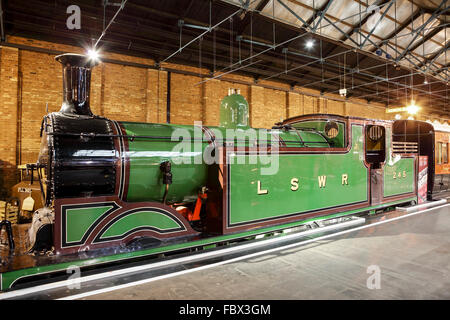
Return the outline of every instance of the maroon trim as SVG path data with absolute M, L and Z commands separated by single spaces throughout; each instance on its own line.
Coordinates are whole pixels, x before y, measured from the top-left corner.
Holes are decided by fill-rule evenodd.
M 228 202 L 228 185 L 229 183 L 228 178 L 228 174 L 227 155 L 228 149 L 234 150 L 235 148 L 220 147 L 219 150 L 222 161 L 220 165 L 222 169 L 222 184 L 221 182 L 222 188 L 222 217 L 221 221 L 222 227 L 222 234 L 227 234 L 227 229 L 226 227 L 228 223 L 227 216 L 229 203 Z
M 119 142 L 120 136 L 119 138 L 120 133 L 116 130 L 116 126 L 113 122 L 111 126 L 113 133 L 116 137 L 114 138 L 113 139 L 116 157 L 115 166 L 116 173 L 115 194 L 119 194 L 121 174 L 121 159 L 122 155 L 120 149 L 120 140 Z
M 215 144 L 215 140 L 216 138 L 214 133 L 209 127 L 205 126 L 201 126 L 201 128 L 205 136 L 209 136 L 208 144 Z
M 392 125 L 393 121 L 391 120 L 385 120 L 371 119 L 359 117 L 349 116 L 345 116 L 334 114 L 308 114 L 306 115 L 301 115 L 286 119 L 281 123 L 284 124 L 288 124 L 296 122 L 298 122 L 309 119 L 314 119 L 319 120 L 324 119 L 328 120 L 335 119 L 345 120 L 344 121 L 350 120 L 355 123 L 357 122 L 370 123 L 379 123 L 380 125 L 384 124 L 385 125 Z
M 189 223 L 184 217 L 171 207 L 155 202 L 141 202 L 129 203 L 121 201 L 117 196 L 106 196 L 108 197 L 74 198 L 56 199 L 54 204 L 55 210 L 54 239 L 55 250 L 57 254 L 62 254 L 75 253 L 81 251 L 117 246 L 121 246 L 126 244 L 133 239 L 140 236 L 146 236 L 158 239 L 170 239 L 198 235 L 199 233 L 192 229 Z M 178 231 L 168 234 L 163 234 L 150 230 L 138 231 L 129 235 L 123 239 L 93 243 L 95 238 L 106 224 L 122 213 L 128 210 L 146 207 L 155 207 L 166 211 L 177 218 L 183 224 L 185 231 Z M 93 204 L 103 202 L 114 202 L 121 207 L 112 212 L 101 220 L 92 231 L 89 235 L 84 244 L 67 247 L 62 247 L 61 241 L 62 233 L 61 222 L 62 224 L 61 209 L 61 205 Z
M 286 147 L 286 143 L 285 142 L 282 138 L 281 135 L 278 134 L 278 138 L 280 143 L 280 146 L 285 147 Z
M 122 197 L 125 202 L 127 199 L 129 187 L 130 173 L 130 165 L 129 148 L 129 144 L 128 139 L 130 138 L 125 137 L 123 138 L 124 150 L 124 157 L 125 171 L 125 175 L 126 176 L 122 177 L 124 185 L 124 191 Z M 117 122 L 122 132 L 122 135 L 127 136 L 126 130 L 124 126 L 120 123 L 122 122 Z
M 314 217 L 319 217 L 341 212 L 359 209 L 365 207 L 369 207 L 369 201 L 363 203 L 345 206 L 345 205 L 338 208 L 319 210 L 313 212 L 307 213 L 299 213 L 295 216 L 273 219 L 269 221 L 261 222 L 250 223 L 245 225 L 239 226 L 233 226 L 227 227 L 227 217 L 225 212 L 223 228 L 223 234 L 228 234 L 237 232 L 278 225 L 284 224 L 292 222 L 300 221 Z

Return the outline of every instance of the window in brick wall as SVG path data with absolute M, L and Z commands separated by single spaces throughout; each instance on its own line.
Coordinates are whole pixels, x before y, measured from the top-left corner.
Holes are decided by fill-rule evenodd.
M 448 162 L 448 143 L 443 143 L 442 146 L 442 158 L 443 158 L 442 160 L 443 164 L 447 164 Z
M 437 148 L 436 153 L 437 151 L 437 164 L 441 165 L 442 164 L 447 164 L 448 162 L 448 143 L 438 142 Z

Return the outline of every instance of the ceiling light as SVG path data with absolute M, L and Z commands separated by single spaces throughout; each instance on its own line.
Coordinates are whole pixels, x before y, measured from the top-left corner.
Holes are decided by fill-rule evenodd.
M 94 49 L 89 49 L 87 53 L 89 57 L 89 59 L 95 61 L 99 59 L 99 55 L 98 51 L 97 51 Z
M 411 101 L 411 104 L 406 107 L 408 113 L 413 115 L 414 114 L 415 114 L 419 111 L 420 107 L 416 105 L 414 101 Z
M 312 40 L 308 40 L 306 43 L 306 48 L 311 49 L 314 45 L 314 41 Z
M 400 114 L 396 114 L 395 117 L 396 120 L 400 120 L 401 119 L 401 115 Z

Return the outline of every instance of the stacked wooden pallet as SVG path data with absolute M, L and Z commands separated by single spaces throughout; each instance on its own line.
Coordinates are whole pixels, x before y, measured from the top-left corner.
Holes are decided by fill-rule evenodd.
M 0 201 L 0 220 L 7 220 L 11 222 L 12 224 L 16 224 L 18 222 L 19 208 L 3 201 Z M 5 209 L 5 205 L 6 207 L 6 212 Z

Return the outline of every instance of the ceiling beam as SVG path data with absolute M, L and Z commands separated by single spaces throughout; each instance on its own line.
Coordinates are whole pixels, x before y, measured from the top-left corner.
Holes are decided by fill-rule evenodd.
M 442 30 L 446 27 L 446 23 L 442 22 L 431 31 L 427 34 L 419 41 L 409 49 L 410 53 L 414 51 L 426 42 L 430 40 Z
M 397 59 L 397 61 L 398 61 L 405 57 L 406 54 L 413 51 L 413 50 L 410 49 L 414 46 L 414 43 L 421 33 L 431 22 L 442 14 L 449 10 L 449 7 L 446 6 L 447 0 L 442 0 L 438 7 L 435 10 L 431 15 L 419 28 L 415 30 L 415 34 L 413 38 L 404 50 Z M 440 8 L 444 7 L 442 10 Z
M 247 27 L 252 21 L 253 13 L 256 12 L 258 13 L 262 11 L 267 4 L 268 4 L 270 0 L 261 0 L 253 11 L 246 11 L 243 18 L 241 20 L 237 29 L 237 35 L 242 35 L 245 30 Z
M 318 20 L 313 28 L 314 33 L 315 32 L 323 19 L 328 10 L 334 1 L 335 0 L 327 0 L 323 5 L 322 7 L 318 9 L 310 19 L 311 21 L 308 20 L 309 25 L 310 24 L 315 20 L 317 16 L 319 16 L 319 20 Z
M 376 12 L 375 11 L 369 14 L 368 14 L 356 24 L 353 25 L 351 30 L 348 32 L 346 36 L 340 39 L 341 41 L 345 41 L 346 38 L 350 38 L 353 34 L 361 29 L 363 25 L 367 22 L 369 18 L 373 16 Z M 390 1 L 388 0 L 383 0 L 378 6 L 378 7 L 382 7 L 383 6 Z
M 400 26 L 399 26 L 390 34 L 384 39 L 383 39 L 381 43 L 389 42 L 397 37 L 399 33 L 400 33 L 407 28 L 412 23 L 410 22 L 415 20 L 421 16 L 423 12 L 419 7 L 410 18 L 409 16 Z M 375 48 L 370 51 L 374 52 L 378 49 L 376 48 Z
M 427 72 L 438 58 L 448 50 L 450 46 L 450 39 L 443 47 L 436 52 L 431 55 L 433 56 L 431 56 L 424 61 L 420 66 L 421 67 L 427 66 L 425 70 L 425 72 Z
M 383 13 L 376 23 L 365 37 L 364 41 L 360 44 L 360 48 L 362 49 L 367 40 L 371 37 L 373 33 L 379 24 L 384 18 L 387 14 L 387 13 L 392 6 L 394 3 L 395 5 L 396 0 L 391 0 L 391 1 L 387 7 L 388 8 L 385 8 Z

